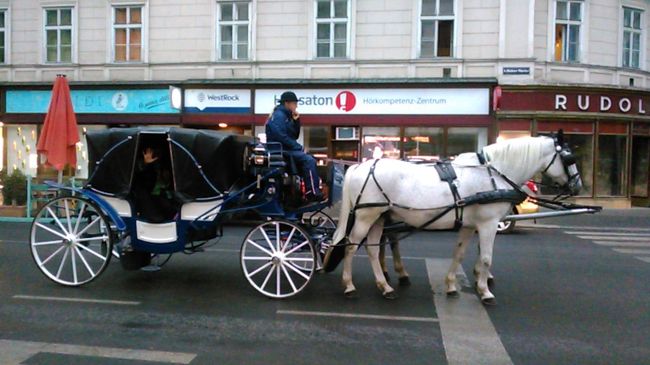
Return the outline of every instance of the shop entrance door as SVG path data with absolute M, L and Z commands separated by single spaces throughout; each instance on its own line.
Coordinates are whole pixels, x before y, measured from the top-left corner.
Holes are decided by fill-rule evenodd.
M 631 186 L 632 204 L 635 206 L 650 206 L 649 189 L 650 165 L 650 137 L 646 136 L 633 136 L 632 153 L 631 180 Z

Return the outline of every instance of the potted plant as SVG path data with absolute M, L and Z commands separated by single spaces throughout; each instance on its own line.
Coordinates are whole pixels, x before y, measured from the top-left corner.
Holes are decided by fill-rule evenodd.
M 23 174 L 21 170 L 16 169 L 10 174 L 5 173 L 4 171 L 1 177 L 2 180 L 1 185 L 3 185 L 2 191 L 3 201 L 3 205 L 0 209 L 0 216 L 23 217 L 26 211 L 27 189 L 26 175 Z

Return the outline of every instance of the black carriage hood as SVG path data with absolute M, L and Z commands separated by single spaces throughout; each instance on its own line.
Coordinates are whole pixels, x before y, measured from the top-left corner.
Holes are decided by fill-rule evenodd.
M 89 157 L 89 177 L 86 186 L 100 192 L 112 194 L 121 197 L 127 197 L 131 191 L 134 169 L 138 155 L 139 142 L 141 135 L 167 134 L 170 149 L 176 197 L 182 201 L 188 201 L 215 197 L 233 187 L 237 182 L 244 182 L 247 176 L 244 166 L 244 152 L 248 145 L 254 141 L 253 137 L 216 131 L 175 128 L 114 128 L 98 131 L 90 131 L 86 134 Z
M 233 185 L 246 179 L 247 175 L 244 166 L 244 156 L 246 147 L 254 142 L 254 138 L 249 136 L 206 130 L 197 130 L 173 128 L 169 131 L 172 142 L 172 158 L 176 195 L 181 201 L 186 201 L 217 196 L 221 192 L 231 189 Z M 199 167 L 197 167 L 192 157 L 197 161 Z

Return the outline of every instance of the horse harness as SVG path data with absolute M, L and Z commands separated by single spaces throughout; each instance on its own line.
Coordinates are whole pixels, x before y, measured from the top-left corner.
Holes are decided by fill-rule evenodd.
M 454 226 L 451 230 L 456 231 L 462 228 L 464 207 L 470 205 L 496 203 L 499 202 L 507 202 L 513 204 L 518 204 L 525 200 L 528 195 L 518 186 L 513 182 L 488 164 L 482 153 L 476 153 L 481 166 L 486 166 L 493 187 L 493 191 L 488 191 L 476 193 L 467 197 L 461 197 L 458 191 L 459 182 L 451 161 L 441 161 L 437 162 L 433 165 L 441 180 L 447 183 L 454 199 L 454 203 L 447 206 L 436 208 L 417 208 L 409 207 L 396 203 L 392 202 L 379 183 L 375 175 L 375 170 L 377 165 L 380 160 L 376 159 L 373 163 L 358 195 L 353 209 L 350 211 L 346 229 L 346 237 L 348 236 L 354 224 L 355 212 L 360 209 L 379 207 L 395 207 L 411 211 L 420 210 L 433 210 L 442 209 L 442 211 L 423 224 L 418 227 L 415 227 L 414 231 L 422 230 L 442 217 L 453 210 L 455 215 Z M 361 198 L 371 178 L 384 198 L 385 202 L 360 203 Z M 514 188 L 513 190 L 503 189 L 498 190 L 493 172 L 505 179 L 506 182 Z

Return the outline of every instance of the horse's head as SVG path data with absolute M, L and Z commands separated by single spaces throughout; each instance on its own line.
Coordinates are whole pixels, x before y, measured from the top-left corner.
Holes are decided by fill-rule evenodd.
M 576 165 L 576 159 L 564 138 L 563 130 L 560 129 L 557 134 L 551 135 L 554 142 L 554 152 L 548 164 L 542 173 L 549 177 L 562 192 L 572 195 L 577 195 L 582 187 L 582 181 Z

